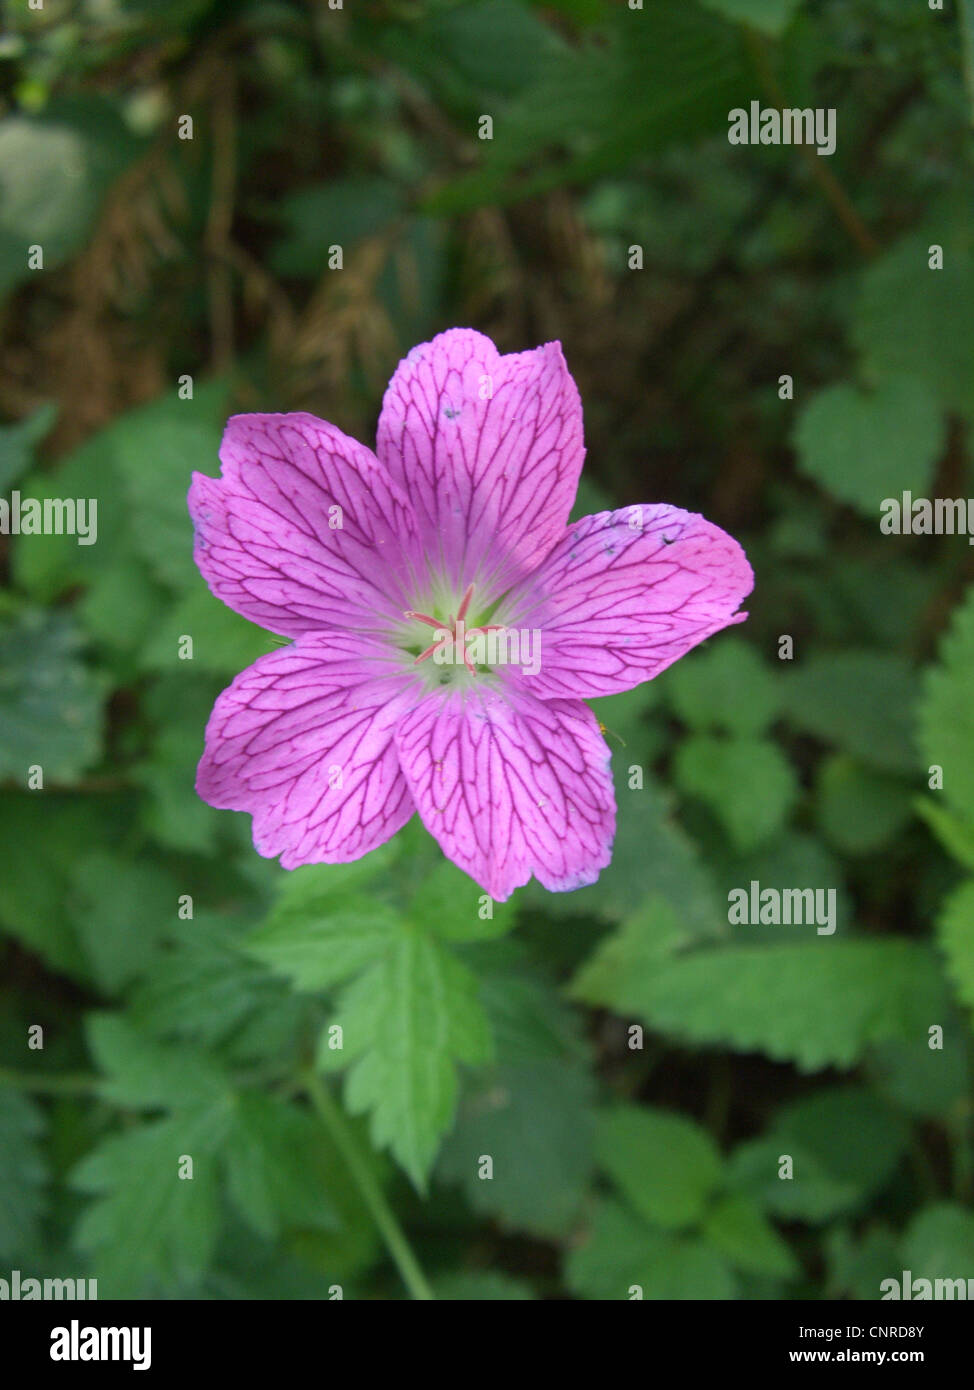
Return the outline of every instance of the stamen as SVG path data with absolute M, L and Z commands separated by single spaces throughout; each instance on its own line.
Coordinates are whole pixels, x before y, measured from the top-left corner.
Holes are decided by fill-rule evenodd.
M 455 639 L 451 636 L 433 644 L 418 656 L 414 659 L 414 664 L 419 664 L 430 657 L 441 648 L 449 644 Z
M 403 612 L 406 618 L 415 619 L 424 623 L 438 630 L 445 626 L 440 621 L 424 613 L 407 610 Z
M 474 586 L 472 582 L 467 588 L 462 598 L 457 617 L 459 622 L 464 618 L 468 610 L 474 590 Z

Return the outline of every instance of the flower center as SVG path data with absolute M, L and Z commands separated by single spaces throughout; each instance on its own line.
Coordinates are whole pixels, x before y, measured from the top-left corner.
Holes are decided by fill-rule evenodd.
M 461 660 L 471 674 L 476 675 L 477 671 L 466 645 L 468 636 L 503 630 L 500 624 L 467 626 L 465 620 L 473 597 L 474 585 L 470 584 L 461 598 L 456 617 L 451 612 L 445 623 L 426 613 L 411 610 L 407 610 L 404 616 L 433 628 L 437 634 L 437 640 L 415 657 L 414 664 L 419 664 L 432 658 L 439 664 L 458 664 Z

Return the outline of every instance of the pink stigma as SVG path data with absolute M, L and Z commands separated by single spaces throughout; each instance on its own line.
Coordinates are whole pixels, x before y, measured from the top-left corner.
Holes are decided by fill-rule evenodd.
M 451 613 L 445 624 L 427 614 L 411 610 L 406 610 L 404 616 L 421 622 L 438 630 L 449 630 L 449 636 L 434 643 L 414 659 L 414 664 L 418 664 L 428 659 L 445 646 L 460 644 L 465 665 L 471 674 L 476 674 L 476 668 L 471 660 L 465 644 L 466 637 L 472 634 L 503 630 L 503 625 L 493 625 L 479 626 L 463 630 L 462 637 L 457 630 L 468 612 L 475 586 L 471 583 L 463 594 L 455 620 Z

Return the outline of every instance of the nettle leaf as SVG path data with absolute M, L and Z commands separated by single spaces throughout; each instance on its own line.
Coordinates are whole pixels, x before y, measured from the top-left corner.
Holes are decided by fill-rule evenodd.
M 689 1042 L 728 1046 L 738 1051 L 760 1051 L 777 1060 L 794 1062 L 801 1070 L 852 1066 L 872 1043 L 925 1036 L 928 1023 L 941 1017 L 947 1006 L 944 982 L 931 952 L 914 942 L 895 940 L 840 940 L 825 936 L 810 944 L 738 946 L 696 950 L 661 963 L 653 976 L 635 981 L 626 998 L 628 1010 L 659 1031 Z M 617 1006 L 587 990 L 588 1002 Z
M 676 714 L 694 730 L 718 729 L 742 736 L 762 734 L 776 717 L 779 705 L 779 674 L 767 665 L 753 648 L 739 639 L 723 637 L 719 642 L 690 654 L 665 673 L 662 686 Z
M 974 702 L 970 697 L 974 684 L 974 591 L 973 587 L 966 591 L 963 601 L 954 611 L 949 630 L 939 646 L 939 663 L 924 674 L 922 695 L 918 708 L 918 737 L 924 764 L 943 768 L 943 789 L 938 794 L 963 821 L 974 827 Z
M 708 1199 L 721 1181 L 722 1160 L 709 1134 L 687 1117 L 657 1109 L 632 1106 L 619 1106 L 600 1114 L 596 1144 L 599 1162 L 638 1213 L 660 1228 L 678 1228 L 694 1224 L 700 1219 Z
M 974 1213 L 957 1203 L 943 1202 L 928 1207 L 915 1215 L 903 1236 L 901 1244 L 903 1267 L 910 1270 L 914 1279 L 974 1280 Z
M 941 909 L 937 923 L 937 942 L 947 959 L 947 971 L 957 991 L 959 997 L 970 1010 L 974 1011 L 974 879 L 969 879 L 951 894 Z
M 664 900 L 653 895 L 640 910 L 625 919 L 617 930 L 604 938 L 576 975 L 570 987 L 572 997 L 591 1004 L 610 1008 L 622 1017 L 637 1011 L 640 1004 L 652 989 L 660 964 L 692 939 L 673 907 Z
M 974 409 L 974 341 L 968 329 L 974 315 L 974 264 L 972 260 L 972 224 L 969 192 L 965 191 L 955 205 L 942 207 L 921 232 L 912 232 L 865 270 L 852 331 L 866 370 L 878 379 L 908 374 L 923 379 L 945 407 L 971 414 Z M 943 269 L 929 269 L 930 246 L 943 247 Z
M 732 843 L 741 851 L 747 851 L 772 838 L 781 828 L 798 795 L 798 783 L 794 769 L 776 743 L 759 738 L 722 738 L 706 735 L 696 735 L 683 740 L 677 748 L 674 766 L 675 780 L 682 790 L 704 802 L 721 821 Z
M 878 523 L 882 501 L 908 490 L 926 496 L 945 440 L 945 419 L 940 402 L 926 383 L 917 377 L 890 378 L 868 393 L 843 383 L 826 389 L 813 398 L 798 417 L 794 436 L 801 470 L 839 500 L 854 507 L 872 521 Z
M 893 772 L 916 772 L 918 764 L 912 738 L 911 717 L 919 690 L 918 678 L 907 662 L 896 655 L 870 651 L 849 651 L 814 656 L 798 668 L 783 674 L 783 709 L 786 719 L 794 727 L 859 758 L 865 764 Z
M 715 17 L 686 7 L 654 6 L 634 17 L 629 10 L 609 16 L 597 46 L 590 44 L 545 63 L 541 76 L 513 100 L 503 117 L 504 138 L 489 142 L 482 168 L 436 191 L 423 206 L 438 215 L 536 195 L 548 189 L 625 166 L 635 155 L 641 157 L 706 132 L 726 129 L 727 111 L 747 97 L 747 69 L 738 33 Z M 540 157 L 553 147 L 568 154 L 539 163 Z M 518 166 L 531 160 L 531 169 L 518 173 Z
M 134 1290 L 160 1284 L 166 1287 L 197 1284 L 211 1261 L 219 1228 L 219 1187 L 218 1154 L 226 1133 L 229 1111 L 222 1115 L 222 1124 L 213 1110 L 207 1107 L 143 1123 L 103 1140 L 73 1169 L 72 1186 L 94 1198 L 82 1212 L 74 1231 L 74 1244 L 92 1257 L 92 1273 L 99 1279 L 100 1292 L 113 1297 L 132 1296 Z M 193 1159 L 193 1178 L 179 1178 L 179 1167 L 187 1156 Z
M 0 924 L 59 971 L 87 981 L 91 971 L 66 908 L 73 866 L 85 858 L 93 842 L 120 843 L 133 821 L 135 810 L 132 797 L 68 795 L 45 791 L 5 795 L 0 801 L 0 842 L 4 847 L 4 864 L 0 879 Z
M 48 1180 L 47 1164 L 40 1143 L 46 1127 L 42 1111 L 30 1097 L 0 1085 L 0 1172 L 4 1176 L 0 1185 L 0 1254 L 5 1260 L 35 1250 L 39 1242 L 39 1224 L 47 1204 L 45 1186 Z
M 712 1246 L 721 1252 L 742 1272 L 786 1279 L 794 1278 L 799 1272 L 799 1267 L 789 1247 L 753 1201 L 733 1193 L 721 1196 L 707 1213 L 702 1228 L 703 1234 Z
M 469 1205 L 476 1211 L 498 1216 L 503 1225 L 549 1237 L 563 1236 L 569 1231 L 586 1193 L 593 1166 L 594 1110 L 595 1087 L 587 1046 L 580 1036 L 578 1020 L 553 984 L 530 973 L 490 969 L 481 974 L 481 993 L 495 1042 L 496 1066 L 467 1077 L 454 1131 L 446 1138 L 437 1168 L 437 1178 L 462 1184 Z M 491 1181 L 480 1178 L 480 1164 L 483 1154 L 494 1160 Z
M 111 994 L 147 971 L 154 962 L 162 934 L 174 913 L 179 893 L 175 882 L 162 867 L 145 861 L 132 862 L 118 854 L 94 851 L 72 865 L 67 906 L 96 983 Z
M 438 1179 L 461 1184 L 472 1210 L 501 1218 L 501 1224 L 549 1238 L 567 1235 L 579 1211 L 593 1166 L 593 1119 L 594 1081 L 589 1071 L 575 1062 L 547 1058 L 497 1068 L 465 1090 L 454 1131 L 446 1139 L 437 1167 Z M 480 1173 L 485 1155 L 493 1163 L 489 1182 Z
M 724 1300 L 737 1298 L 739 1290 L 733 1270 L 722 1254 L 698 1236 L 677 1234 L 656 1229 L 619 1202 L 605 1200 L 598 1203 L 588 1230 L 570 1253 L 566 1265 L 566 1278 L 570 1288 L 581 1296 L 599 1300 L 640 1298 L 651 1300 Z
M 0 778 L 9 777 L 26 786 L 28 768 L 38 764 L 43 770 L 45 784 L 75 781 L 101 754 L 103 682 L 80 661 L 81 637 L 68 615 L 27 611 L 12 622 L 0 623 Z
M 441 1138 L 453 1123 L 458 1095 L 457 1063 L 484 1064 L 493 1053 L 490 1033 L 474 976 L 431 937 L 409 927 L 398 934 L 380 958 L 342 991 L 318 1052 L 318 1064 L 328 1070 L 348 1067 L 344 1091 L 345 1103 L 352 1114 L 370 1113 L 370 1134 L 376 1147 L 388 1147 L 422 1192 Z M 337 1022 L 342 1028 L 342 1049 L 330 1049 L 331 1029 Z
M 901 781 L 859 764 L 855 759 L 840 754 L 823 761 L 819 768 L 817 782 L 816 813 L 826 839 L 843 852 L 853 856 L 874 852 L 895 838 L 912 816 L 912 797 L 909 787 Z
M 229 1193 L 239 1210 L 257 1233 L 274 1240 L 286 1229 L 319 1228 L 332 1231 L 340 1222 L 326 1196 L 329 1176 L 323 1160 L 320 1127 L 310 1114 L 280 1099 L 252 1092 L 238 1096 L 227 1145 L 226 1158 Z
M 909 1121 L 883 1100 L 863 1087 L 847 1086 L 827 1089 L 780 1109 L 768 1134 L 738 1146 L 730 1158 L 728 1170 L 731 1183 L 761 1208 L 783 1218 L 819 1222 L 859 1207 L 868 1197 L 882 1189 L 890 1179 L 911 1139 Z M 786 1157 L 791 1159 L 793 1177 L 780 1178 L 781 1162 Z

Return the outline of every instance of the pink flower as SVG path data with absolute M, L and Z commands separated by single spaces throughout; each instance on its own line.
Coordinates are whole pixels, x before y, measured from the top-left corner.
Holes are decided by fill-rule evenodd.
M 354 860 L 388 840 L 416 811 L 445 854 L 499 902 L 534 875 L 548 890 L 565 891 L 591 884 L 610 861 L 616 814 L 608 748 L 584 699 L 623 691 L 653 677 L 710 635 L 746 616 L 736 610 L 753 585 L 752 571 L 738 542 L 698 515 L 657 504 L 598 513 L 567 525 L 584 456 L 581 401 L 557 343 L 502 357 L 486 336 L 455 328 L 414 349 L 401 362 L 384 396 L 375 454 L 311 414 L 239 415 L 229 420 L 221 448 L 221 479 L 195 474 L 189 495 L 197 564 L 215 596 L 247 618 L 294 642 L 259 659 L 219 696 L 207 727 L 196 791 L 212 806 L 251 813 L 255 848 L 286 866 Z

